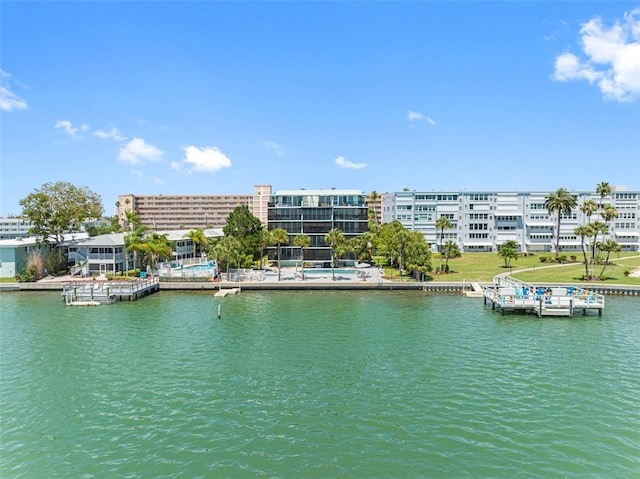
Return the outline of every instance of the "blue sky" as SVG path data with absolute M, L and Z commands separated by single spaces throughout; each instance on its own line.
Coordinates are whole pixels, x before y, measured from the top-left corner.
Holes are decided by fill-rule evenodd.
M 364 191 L 433 190 L 592 190 L 599 181 L 640 190 L 640 3 L 624 2 L 30 2 L 4 1 L 0 5 L 0 114 L 1 194 L 0 215 L 20 214 L 19 200 L 46 182 L 65 180 L 99 192 L 109 215 L 119 194 L 250 194 L 254 184 L 271 184 L 275 189 L 356 188 Z

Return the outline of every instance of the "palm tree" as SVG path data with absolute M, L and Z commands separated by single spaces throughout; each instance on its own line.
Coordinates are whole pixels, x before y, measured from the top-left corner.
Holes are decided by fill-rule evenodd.
M 335 273 L 334 269 L 335 265 L 335 260 L 339 258 L 340 254 L 344 248 L 346 241 L 343 232 L 337 228 L 333 228 L 330 232 L 326 234 L 324 238 L 324 242 L 330 246 L 331 250 L 331 260 L 332 276 L 332 280 L 335 281 Z
M 605 261 L 602 269 L 599 276 L 602 280 L 604 277 L 604 272 L 608 264 L 611 252 L 619 252 L 621 249 L 620 245 L 612 239 L 609 239 L 604 242 L 598 244 L 598 248 L 602 251 L 606 251 L 607 253 Z
M 270 231 L 270 240 L 271 244 L 276 244 L 277 246 L 278 275 L 278 281 L 282 280 L 281 279 L 281 244 L 289 244 L 289 237 L 287 231 L 281 228 L 276 228 Z
M 452 222 L 446 217 L 443 215 L 435 221 L 435 225 L 436 229 L 440 231 L 439 251 L 440 255 L 440 259 L 439 272 L 442 273 L 442 267 L 443 245 L 443 238 L 445 229 L 451 229 L 453 226 Z
M 589 223 L 591 222 L 591 218 L 592 214 L 596 212 L 599 208 L 598 204 L 594 201 L 590 199 L 586 200 L 580 208 L 582 212 L 586 214 Z
M 219 240 L 214 247 L 214 253 L 216 257 L 216 264 L 219 269 L 221 264 L 218 258 L 224 258 L 226 262 L 226 269 L 227 281 L 229 278 L 229 274 L 232 257 L 236 256 L 241 249 L 241 243 L 235 238 L 231 236 L 225 236 Z
M 588 264 L 589 264 L 586 252 L 585 243 L 585 238 L 593 236 L 593 231 L 594 229 L 592 224 L 585 225 L 579 226 L 574 230 L 574 235 L 581 237 L 581 248 L 583 253 L 585 268 L 585 279 L 589 279 L 589 275 Z
M 607 224 L 600 221 L 595 221 L 590 224 L 592 229 L 591 246 L 592 253 L 591 264 L 591 277 L 595 276 L 594 275 L 594 270 L 596 258 L 596 250 L 598 242 L 597 239 L 598 235 L 602 232 L 603 236 L 609 232 L 609 228 Z
M 600 196 L 600 208 L 602 208 L 604 198 L 612 193 L 613 189 L 609 184 L 608 182 L 599 182 L 596 187 L 596 191 Z
M 271 242 L 270 234 L 268 230 L 263 227 L 258 234 L 258 246 L 260 253 L 260 268 L 262 271 L 263 265 L 264 251 L 270 246 Z
M 147 253 L 149 257 L 149 264 L 152 269 L 156 269 L 157 263 L 160 259 L 167 261 L 171 258 L 172 250 L 172 242 L 168 239 L 166 234 L 161 234 L 154 232 L 146 239 L 144 249 Z
M 617 209 L 613 206 L 609 204 L 605 204 L 602 212 L 601 215 L 603 219 L 606 223 L 609 223 L 614 219 L 618 217 L 618 213 Z
M 449 273 L 448 262 L 451 257 L 457 257 L 461 256 L 458 244 L 453 241 L 448 241 L 444 246 L 445 260 L 444 272 Z
M 557 191 L 546 196 L 544 204 L 550 215 L 557 213 L 556 243 L 555 248 L 555 258 L 557 262 L 559 260 L 560 242 L 560 228 L 562 215 L 569 215 L 577 205 L 577 200 L 569 191 L 564 188 L 559 188 Z
M 403 269 L 403 265 L 405 258 L 406 260 L 407 247 L 411 241 L 412 237 L 410 233 L 405 227 L 399 230 L 392 236 L 391 241 L 392 248 L 397 256 L 398 258 L 399 271 L 400 275 L 400 280 L 402 280 Z
M 208 244 L 208 239 L 205 235 L 203 229 L 198 229 L 190 231 L 183 236 L 184 238 L 188 238 L 192 240 L 194 247 L 194 256 L 199 257 L 204 249 L 206 252 L 206 247 Z
M 307 235 L 302 233 L 295 236 L 294 241 L 294 246 L 301 248 L 301 261 L 302 279 L 304 282 L 304 251 L 311 246 L 311 238 Z

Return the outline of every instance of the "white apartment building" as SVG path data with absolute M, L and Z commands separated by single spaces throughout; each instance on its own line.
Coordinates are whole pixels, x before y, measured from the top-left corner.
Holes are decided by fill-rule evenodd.
M 12 217 L 8 218 L 0 218 L 0 240 L 8 239 L 25 238 L 29 236 L 28 231 L 33 226 L 31 222 L 18 217 Z
M 397 219 L 409 230 L 422 232 L 433 251 L 437 251 L 441 232 L 436 230 L 435 221 L 443 215 L 453 223 L 453 228 L 444 231 L 443 242 L 454 241 L 462 251 L 470 252 L 487 251 L 496 251 L 505 241 L 512 240 L 520 244 L 520 252 L 554 252 L 557 221 L 556 214 L 550 215 L 544 205 L 546 196 L 553 192 L 532 192 L 441 191 L 437 192 L 402 191 L 384 195 L 383 222 L 387 223 Z M 560 228 L 560 252 L 581 252 L 581 238 L 574 234 L 575 227 L 588 223 L 588 217 L 579 209 L 588 198 L 599 204 L 610 204 L 617 209 L 618 218 L 609 223 L 609 234 L 604 237 L 614 239 L 621 247 L 622 251 L 640 251 L 640 191 L 628 191 L 623 187 L 615 187 L 611 195 L 602 199 L 595 192 L 583 191 L 571 191 L 577 200 L 578 205 L 570 215 L 563 215 Z M 602 220 L 598 212 L 591 216 L 591 221 Z

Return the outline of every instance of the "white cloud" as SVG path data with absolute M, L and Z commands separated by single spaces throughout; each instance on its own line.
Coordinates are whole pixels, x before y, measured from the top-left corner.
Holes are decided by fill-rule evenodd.
M 345 159 L 343 156 L 339 156 L 334 160 L 336 164 L 342 168 L 353 169 L 362 169 L 368 166 L 364 163 L 354 163 Z
M 75 139 L 78 137 L 78 132 L 86 132 L 89 128 L 88 124 L 83 124 L 78 127 L 74 127 L 70 121 L 66 120 L 58 120 L 54 126 L 54 128 L 58 128 L 62 129 L 71 137 Z
M 620 102 L 635 101 L 640 95 L 640 7 L 632 11 L 625 13 L 623 22 L 616 21 L 613 26 L 607 27 L 600 18 L 594 18 L 582 25 L 580 32 L 584 59 L 580 59 L 577 55 L 569 52 L 556 56 L 554 73 L 551 78 L 558 81 L 586 80 L 590 83 L 597 85 L 606 99 Z
M 421 113 L 412 111 L 408 111 L 407 117 L 410 122 L 426 121 L 428 123 L 433 126 L 437 123 L 428 115 L 424 115 Z
M 161 159 L 163 151 L 152 145 L 146 143 L 144 139 L 138 138 L 134 138 L 119 150 L 119 158 L 120 160 L 134 165 L 139 163 L 144 160 L 152 162 Z
M 216 147 L 206 147 L 200 148 L 196 146 L 189 146 L 184 148 L 185 154 L 185 158 L 180 162 L 171 162 L 171 168 L 179 172 L 188 173 L 196 172 L 213 173 L 223 168 L 231 167 L 231 160 Z
M 11 74 L 8 73 L 0 69 L 0 111 L 5 111 L 9 112 L 19 110 L 24 110 L 28 109 L 27 102 L 14 93 L 10 88 Z
M 272 151 L 278 155 L 279 156 L 285 156 L 285 152 L 284 151 L 279 144 L 271 140 L 266 140 L 262 142 L 263 147 Z
M 119 133 L 118 129 L 114 127 L 110 131 L 100 130 L 93 131 L 93 135 L 98 137 L 102 139 L 112 139 L 118 141 L 123 141 L 127 140 L 127 137 L 123 136 Z

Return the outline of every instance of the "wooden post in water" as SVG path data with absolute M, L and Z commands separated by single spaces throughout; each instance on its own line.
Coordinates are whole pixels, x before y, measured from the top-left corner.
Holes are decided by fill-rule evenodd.
M 221 319 L 221 304 L 218 304 L 218 314 L 217 312 L 218 319 Z

